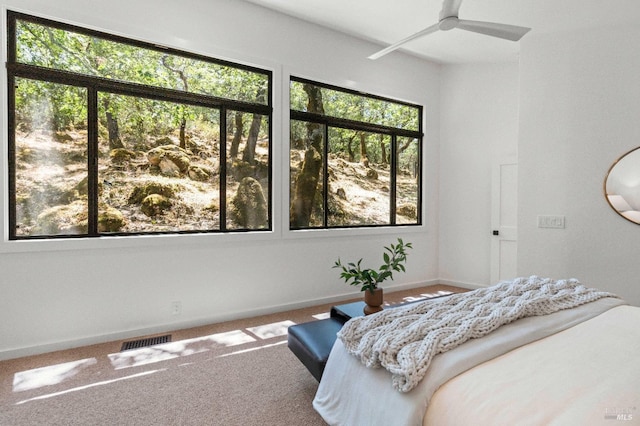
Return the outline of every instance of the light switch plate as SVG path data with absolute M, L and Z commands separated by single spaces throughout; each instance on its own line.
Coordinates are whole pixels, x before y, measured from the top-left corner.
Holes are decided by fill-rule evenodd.
M 542 215 L 537 217 L 538 224 L 538 228 L 544 228 L 565 229 L 565 216 Z

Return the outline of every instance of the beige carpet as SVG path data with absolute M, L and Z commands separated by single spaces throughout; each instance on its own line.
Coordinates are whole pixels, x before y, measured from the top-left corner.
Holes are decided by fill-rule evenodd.
M 0 362 L 0 426 L 41 425 L 268 425 L 326 425 L 313 409 L 311 403 L 317 388 L 317 382 L 286 346 L 287 325 L 315 320 L 314 315 L 327 315 L 330 305 L 321 306 L 172 332 L 172 343 L 120 353 L 121 341 Z M 411 290 L 385 294 L 385 302 L 396 303 L 416 297 L 431 296 L 462 289 L 446 286 L 432 286 Z

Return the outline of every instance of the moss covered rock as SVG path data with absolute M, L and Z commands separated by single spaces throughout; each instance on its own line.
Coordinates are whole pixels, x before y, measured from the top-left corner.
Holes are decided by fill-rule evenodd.
M 120 211 L 112 207 L 108 207 L 105 209 L 100 211 L 98 218 L 98 232 L 119 232 L 126 223 L 125 219 Z
M 172 198 L 175 194 L 175 189 L 173 185 L 163 183 L 154 181 L 151 181 L 135 186 L 128 199 L 128 204 L 140 204 L 147 197 L 152 194 L 156 194 L 161 195 L 167 198 Z
M 169 176 L 173 176 L 180 173 L 186 173 L 190 164 L 190 159 L 187 151 L 175 145 L 165 145 L 152 149 L 147 154 L 147 159 L 151 165 L 159 168 L 161 173 Z
M 81 201 L 77 201 L 70 204 L 54 206 L 45 210 L 38 215 L 33 234 L 55 235 L 62 234 L 66 234 L 70 235 L 86 233 L 88 228 L 87 209 L 86 202 Z
M 236 195 L 231 203 L 231 211 L 232 219 L 237 223 L 239 227 L 249 229 L 258 229 L 267 227 L 268 223 L 268 205 L 263 193 L 262 187 L 258 181 L 250 177 L 245 177 L 241 182 L 238 188 Z
M 397 207 L 397 214 L 408 218 L 415 219 L 417 218 L 417 209 L 415 205 L 411 204 L 404 204 Z
M 191 165 L 188 170 L 188 175 L 191 180 L 203 182 L 208 181 L 211 177 L 212 171 L 208 169 L 201 166 L 197 166 Z
M 109 154 L 110 158 L 113 163 L 123 163 L 131 160 L 131 159 L 136 157 L 136 152 L 134 151 L 123 148 L 118 148 L 111 150 Z
M 157 194 L 152 194 L 146 197 L 145 197 L 141 204 L 141 211 L 146 215 L 150 217 L 157 216 L 163 214 L 167 210 L 171 208 L 172 204 L 171 200 L 161 195 Z

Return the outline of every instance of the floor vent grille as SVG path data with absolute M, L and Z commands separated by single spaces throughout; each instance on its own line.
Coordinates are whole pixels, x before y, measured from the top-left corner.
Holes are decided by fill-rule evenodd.
M 171 342 L 171 335 L 163 335 L 165 336 L 160 336 L 149 338 L 145 338 L 127 342 L 123 342 L 121 349 L 123 351 L 141 348 Z

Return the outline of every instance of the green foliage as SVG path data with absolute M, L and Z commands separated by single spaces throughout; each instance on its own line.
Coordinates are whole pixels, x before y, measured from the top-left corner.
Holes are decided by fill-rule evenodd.
M 86 128 L 87 106 L 85 89 L 73 87 L 55 83 L 37 81 L 20 78 L 16 78 L 15 100 L 16 104 L 16 122 L 22 127 L 29 130 L 40 128 L 56 131 L 75 127 L 80 128 Z
M 64 29 L 56 28 L 19 19 L 16 26 L 16 52 L 17 62 L 47 68 L 131 83 L 202 94 L 215 97 L 259 104 L 267 104 L 264 94 L 268 88 L 269 78 L 266 74 L 217 63 L 174 54 L 168 54 L 163 50 L 141 47 Z M 140 141 L 150 134 L 169 134 L 184 122 L 205 121 L 201 117 L 212 113 L 200 113 L 197 108 L 181 104 L 149 100 L 100 92 L 99 101 L 101 125 L 106 126 L 105 113 L 110 113 L 119 123 L 121 132 L 126 133 L 135 141 Z M 86 96 L 78 96 L 72 86 L 19 79 L 20 89 L 16 92 L 16 120 L 27 128 L 46 127 L 52 130 L 62 130 L 70 128 L 77 124 L 78 116 L 86 115 L 87 103 Z M 43 117 L 47 117 L 50 123 L 42 124 Z M 216 118 L 211 124 L 215 126 L 220 120 Z
M 396 102 L 383 100 L 375 97 L 320 87 L 322 95 L 325 114 L 329 116 L 363 122 L 410 130 L 418 130 L 418 124 L 420 119 L 418 108 Z M 307 97 L 303 89 L 303 83 L 291 80 L 290 87 L 290 101 L 291 109 L 299 111 L 307 111 Z
M 163 51 L 136 46 L 90 35 L 19 20 L 17 24 L 17 62 L 99 77 L 208 95 L 224 98 L 256 103 L 266 104 L 265 99 L 260 99 L 259 92 L 266 93 L 268 84 L 268 75 L 207 61 L 171 54 L 167 54 Z
M 309 215 L 293 210 L 292 223 L 294 228 L 323 226 L 334 227 L 392 223 L 403 224 L 416 223 L 418 218 L 420 171 L 420 137 L 397 135 L 394 144 L 392 135 L 385 131 L 363 131 L 332 119 L 332 117 L 400 129 L 415 131 L 420 129 L 420 107 L 342 89 L 335 89 L 293 79 L 290 83 L 290 106 L 293 111 L 324 114 L 329 120 L 326 128 L 311 119 L 307 122 L 291 120 L 290 127 L 292 206 L 315 206 Z M 328 155 L 324 160 L 322 173 L 328 174 L 330 186 L 324 201 L 320 178 L 315 189 L 311 187 L 300 190 L 300 185 L 294 183 L 312 181 L 304 178 L 303 150 L 307 150 L 312 146 L 320 152 L 324 152 L 325 143 L 328 148 Z M 391 183 L 395 183 L 395 197 L 396 217 L 391 219 L 384 212 L 392 201 Z M 347 190 L 352 196 L 364 198 L 374 192 L 367 201 L 354 202 L 349 205 L 345 202 Z M 407 217 L 398 212 L 415 212 Z
M 15 116 L 15 203 L 11 206 L 16 216 L 16 234 L 22 236 L 57 233 L 54 229 L 45 232 L 38 230 L 35 219 L 38 215 L 74 198 L 83 198 L 83 233 L 87 233 L 87 197 L 99 197 L 99 202 L 124 212 L 128 220 L 107 228 L 98 216 L 98 232 L 170 232 L 174 230 L 205 231 L 221 229 L 219 212 L 220 181 L 226 171 L 227 198 L 235 192 L 238 182 L 230 160 L 225 171 L 220 157 L 236 126 L 243 131 L 239 145 L 256 157 L 251 172 L 268 196 L 270 186 L 269 113 L 256 119 L 257 111 L 267 111 L 261 106 L 270 105 L 270 72 L 164 48 L 101 34 L 90 30 L 23 17 L 9 16 L 15 23 L 15 37 L 9 35 L 10 51 L 15 49 L 17 69 L 9 71 Z M 159 191 L 136 198 L 135 206 L 126 202 L 132 185 L 141 185 L 155 178 L 186 183 L 175 191 L 175 199 Z M 147 154 L 164 145 L 184 147 L 184 155 L 154 165 Z M 221 113 L 226 111 L 227 117 L 236 116 L 228 107 L 242 103 L 244 124 L 228 119 L 226 128 L 221 130 Z M 98 168 L 90 167 L 86 157 L 94 146 L 93 132 L 97 132 Z M 76 178 L 85 181 L 84 193 L 65 196 Z M 86 179 L 88 174 L 98 176 L 98 186 L 87 196 Z M 137 213 L 147 198 L 147 213 L 154 218 L 146 220 Z M 58 222 L 63 222 L 75 212 L 55 216 Z M 238 225 L 229 219 L 224 226 L 229 230 Z M 186 92 L 202 96 L 185 96 L 171 91 Z M 106 80 L 119 82 L 117 90 Z M 94 101 L 98 110 L 94 118 Z
M 333 267 L 342 269 L 340 276 L 347 284 L 361 287 L 361 291 L 369 290 L 372 294 L 380 283 L 388 279 L 393 279 L 393 272 L 405 272 L 405 264 L 407 255 L 406 250 L 412 248 L 412 243 L 404 243 L 402 239 L 398 238 L 398 243 L 384 247 L 383 258 L 384 263 L 376 270 L 368 268 L 361 268 L 362 258 L 355 263 L 351 262 L 344 265 L 339 258 L 335 263 Z

